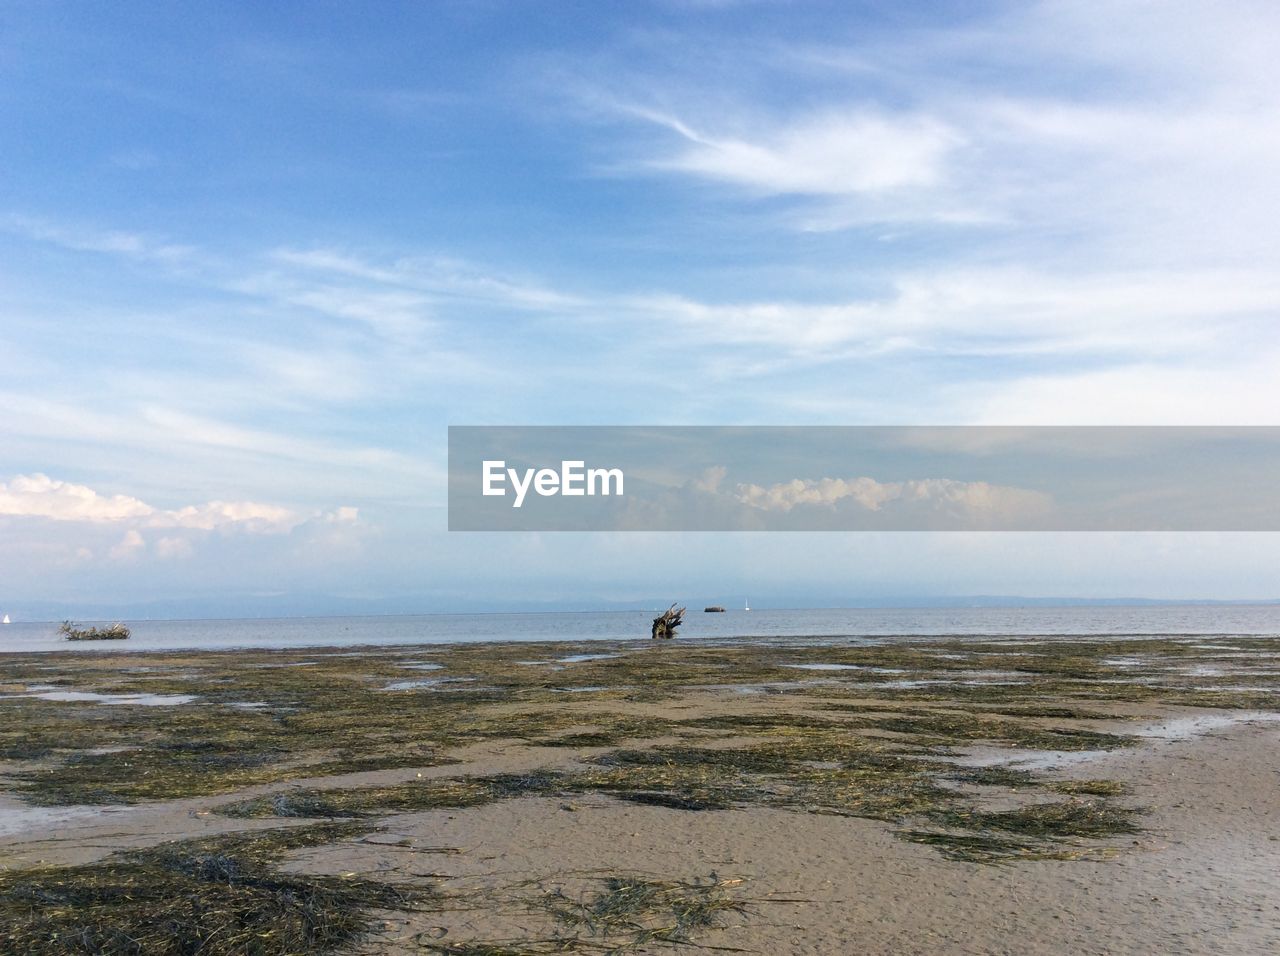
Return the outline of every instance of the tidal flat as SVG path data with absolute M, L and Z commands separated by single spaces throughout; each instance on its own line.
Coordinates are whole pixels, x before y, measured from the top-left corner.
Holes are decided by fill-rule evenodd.
M 243 651 L 0 656 L 0 953 L 659 952 L 701 947 L 760 953 L 925 952 L 1267 951 L 1280 944 L 1280 897 L 1268 876 L 1279 865 L 1280 637 L 1228 636 L 997 639 L 539 642 Z

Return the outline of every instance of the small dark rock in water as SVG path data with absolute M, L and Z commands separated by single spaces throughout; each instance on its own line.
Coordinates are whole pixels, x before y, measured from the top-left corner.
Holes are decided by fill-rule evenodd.
M 117 623 L 104 627 L 77 628 L 71 621 L 64 621 L 59 630 L 67 640 L 77 641 L 96 640 L 116 640 L 127 639 L 130 635 L 130 629 L 122 623 Z
M 651 638 L 656 639 L 668 639 L 675 637 L 675 631 L 680 625 L 686 609 L 682 607 L 678 607 L 673 603 L 670 608 L 661 615 L 653 619 Z
M 726 608 L 722 606 L 714 605 L 716 606 L 708 606 L 704 608 L 704 612 L 709 613 L 721 613 L 726 612 Z

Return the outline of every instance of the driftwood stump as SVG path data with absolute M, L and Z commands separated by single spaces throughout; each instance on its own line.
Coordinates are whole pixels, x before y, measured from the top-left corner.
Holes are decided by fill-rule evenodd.
M 674 637 L 676 629 L 680 626 L 685 611 L 685 607 L 678 607 L 673 603 L 671 607 L 653 620 L 651 638 L 656 639 L 669 639 Z

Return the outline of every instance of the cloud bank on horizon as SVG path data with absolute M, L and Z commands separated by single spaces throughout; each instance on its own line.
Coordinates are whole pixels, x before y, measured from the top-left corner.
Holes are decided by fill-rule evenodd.
M 401 3 L 309 13 L 229 2 L 199 14 L 130 3 L 97 8 L 0 2 L 0 111 L 6 183 L 0 205 L 0 600 L 44 608 L 191 599 L 233 614 L 246 594 L 305 594 L 396 610 L 473 604 L 498 587 L 529 601 L 632 602 L 692 580 L 836 600 L 843 594 L 1012 593 L 1239 597 L 1280 595 L 1274 536 L 981 539 L 880 538 L 691 540 L 674 561 L 664 540 L 512 538 L 506 554 L 444 531 L 446 424 L 1280 424 L 1280 303 L 1280 8 L 1261 2 L 1059 2 L 854 6 L 838 3 L 652 3 L 554 8 Z M 832 487 L 759 489 L 761 503 L 856 492 Z

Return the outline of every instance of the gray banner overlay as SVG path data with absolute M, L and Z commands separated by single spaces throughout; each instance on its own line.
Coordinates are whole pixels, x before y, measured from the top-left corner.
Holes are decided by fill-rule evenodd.
M 637 426 L 493 427 L 449 427 L 449 528 L 456 531 L 1280 531 L 1280 427 L 641 427 Z

